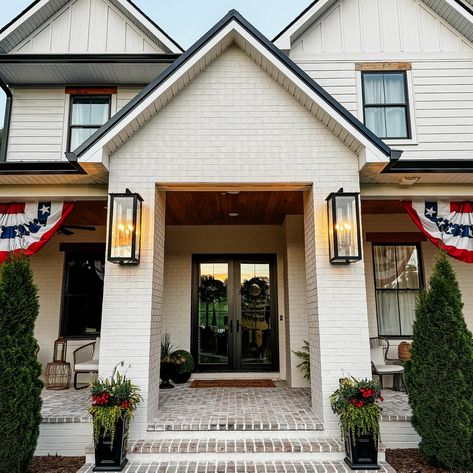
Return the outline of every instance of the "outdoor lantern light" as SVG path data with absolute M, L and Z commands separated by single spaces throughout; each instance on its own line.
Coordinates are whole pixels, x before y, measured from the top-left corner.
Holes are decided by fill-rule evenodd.
M 64 362 L 66 361 L 67 349 L 67 342 L 65 338 L 61 337 L 54 342 L 53 362 Z
M 113 263 L 117 263 L 123 265 L 136 265 L 140 263 L 141 240 L 142 198 L 139 194 L 130 192 L 127 188 L 126 193 L 116 194 L 110 194 L 110 210 L 109 233 L 108 260 Z
M 347 264 L 361 260 L 361 246 L 360 223 L 359 200 L 359 193 L 345 193 L 342 188 L 338 192 L 330 194 L 326 199 L 327 203 L 329 235 L 330 263 L 334 264 Z

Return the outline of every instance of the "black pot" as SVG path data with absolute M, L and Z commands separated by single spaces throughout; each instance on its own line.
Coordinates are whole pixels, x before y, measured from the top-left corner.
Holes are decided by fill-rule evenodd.
M 173 382 L 174 382 L 177 384 L 182 384 L 186 382 L 190 379 L 192 373 L 190 372 L 175 372 L 172 376 L 171 378 Z
M 360 435 L 357 433 L 354 440 L 353 438 L 351 430 L 345 433 L 345 450 L 347 455 L 345 461 L 352 470 L 379 470 L 380 468 L 378 464 L 378 454 L 377 443 L 372 434 Z
M 160 376 L 161 380 L 160 389 L 167 389 L 174 388 L 174 387 L 170 382 L 170 380 L 177 372 L 176 366 L 174 364 L 166 362 L 162 362 L 160 368 Z
M 128 432 L 128 422 L 125 414 L 123 414 L 121 418 L 117 421 L 113 444 L 112 445 L 110 432 L 105 437 L 103 434 L 103 429 L 101 430 L 97 444 L 95 448 L 95 466 L 93 471 L 104 471 L 115 472 L 122 471 L 128 461 L 126 457 L 126 451 Z

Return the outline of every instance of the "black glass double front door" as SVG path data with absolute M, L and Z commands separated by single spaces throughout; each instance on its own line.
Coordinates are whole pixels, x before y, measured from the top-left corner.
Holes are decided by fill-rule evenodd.
M 278 343 L 277 330 L 275 257 L 267 255 L 263 256 L 195 256 L 193 268 L 192 339 L 193 354 L 198 371 L 271 371 L 278 369 Z

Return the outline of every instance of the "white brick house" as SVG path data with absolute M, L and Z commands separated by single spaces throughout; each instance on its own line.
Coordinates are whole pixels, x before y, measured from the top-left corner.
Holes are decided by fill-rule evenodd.
M 191 351 L 198 362 L 196 377 L 272 377 L 294 388 L 310 388 L 312 409 L 323 425 L 323 438 L 339 438 L 337 420 L 330 410 L 329 398 L 342 376 L 371 377 L 370 337 L 387 336 L 395 353 L 398 342 L 410 339 L 414 299 L 429 276 L 436 249 L 416 227 L 402 206 L 402 200 L 425 199 L 471 200 L 473 193 L 473 15 L 470 4 L 461 0 L 317 0 L 271 42 L 233 10 L 186 52 L 128 0 L 38 0 L 0 32 L 0 83 L 8 95 L 6 130 L 0 161 L 0 202 L 63 200 L 77 203 L 67 225 L 96 227 L 94 232 L 78 228 L 73 235 L 57 234 L 32 260 L 42 310 L 36 326 L 42 364 L 51 361 L 54 340 L 60 335 L 68 338 L 69 352 L 101 335 L 99 375 L 107 376 L 121 359 L 131 366 L 128 373 L 141 388 L 144 400 L 136 414 L 132 432 L 134 439 L 150 439 L 149 425 L 160 413 L 159 373 L 161 336 L 167 329 L 178 347 Z M 70 263 L 84 258 L 105 260 L 107 194 L 125 192 L 126 188 L 144 197 L 140 265 L 127 267 L 106 262 L 99 311 L 84 310 L 71 282 Z M 341 189 L 361 194 L 362 261 L 346 265 L 330 265 L 326 196 Z M 271 300 L 261 326 L 251 330 L 243 321 L 239 290 L 250 273 L 270 280 Z M 399 251 L 409 251 L 416 282 L 406 283 L 407 297 L 396 291 L 385 295 L 377 284 L 380 260 Z M 227 280 L 228 300 L 216 323 L 204 324 L 198 298 L 199 276 L 208 275 Z M 383 424 L 386 445 L 414 446 L 418 439 L 407 421 Z M 453 260 L 463 293 L 467 323 L 473 328 L 473 282 L 470 265 Z M 59 445 L 67 431 L 50 424 L 43 427 L 40 453 L 75 452 Z M 311 383 L 303 380 L 294 351 L 300 349 L 305 339 L 311 344 Z M 399 100 L 381 103 L 369 99 L 383 73 Z M 79 118 L 85 105 L 99 115 L 98 121 Z M 203 329 L 215 326 L 209 337 Z

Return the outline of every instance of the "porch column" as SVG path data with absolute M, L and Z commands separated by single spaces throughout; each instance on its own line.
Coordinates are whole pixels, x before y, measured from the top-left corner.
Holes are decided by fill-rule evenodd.
M 165 195 L 161 192 L 157 191 L 154 184 L 129 184 L 132 191 L 140 193 L 143 198 L 143 218 L 141 242 L 141 263 L 136 266 L 122 266 L 106 262 L 105 274 L 99 374 L 102 377 L 110 376 L 115 365 L 124 360 L 128 377 L 140 387 L 143 399 L 136 413 L 131 427 L 133 436 L 138 439 L 146 432 L 148 420 L 157 414 L 159 395 L 159 374 L 161 327 L 161 312 L 163 288 L 164 260 L 165 210 Z M 123 188 L 117 188 L 112 191 L 123 192 Z
M 337 183 L 331 184 L 329 189 L 327 183 L 318 187 L 314 182 L 314 187 L 304 195 L 304 220 L 307 296 L 311 361 L 311 381 L 312 407 L 321 418 L 327 431 L 338 435 L 338 419 L 331 411 L 329 397 L 338 386 L 339 378 L 349 376 L 364 378 L 371 378 L 368 321 L 364 268 L 363 262 L 346 265 L 332 265 L 329 261 L 328 234 L 325 197 L 337 187 Z
M 285 263 L 284 267 L 285 299 L 284 304 L 285 308 L 286 358 L 287 381 L 291 387 L 306 387 L 308 383 L 297 366 L 301 360 L 292 352 L 301 350 L 304 340 L 308 340 L 307 327 L 307 313 L 304 238 L 304 221 L 301 215 L 287 215 L 283 225 L 285 249 Z

